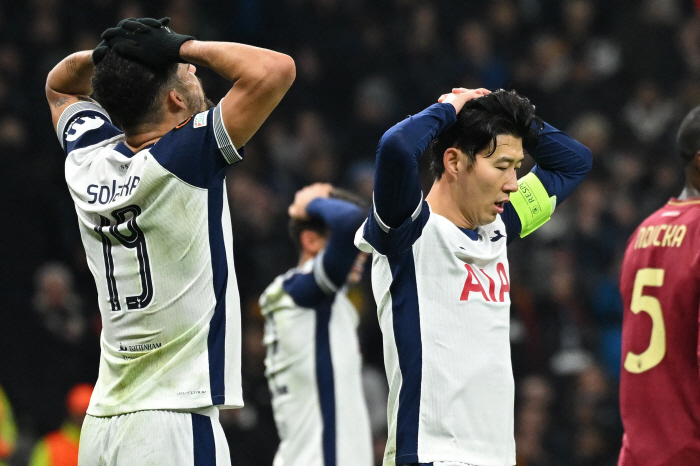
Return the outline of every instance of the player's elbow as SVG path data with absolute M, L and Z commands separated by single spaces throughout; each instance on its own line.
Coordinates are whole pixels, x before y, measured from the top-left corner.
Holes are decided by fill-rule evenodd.
M 582 169 L 586 174 L 591 171 L 593 163 L 593 159 L 592 152 L 589 148 L 579 143 L 579 147 L 577 152 L 579 153 L 581 160 L 582 165 Z
M 290 88 L 296 76 L 296 68 L 295 63 L 292 57 L 288 55 L 274 52 L 276 53 L 270 55 L 260 67 L 260 78 L 265 84 L 267 88 L 285 92 Z
M 393 127 L 386 132 L 379 141 L 377 152 L 378 161 L 381 157 L 384 161 L 391 161 L 398 162 L 405 159 L 411 152 L 412 148 L 408 146 L 407 142 L 402 129 L 397 129 Z

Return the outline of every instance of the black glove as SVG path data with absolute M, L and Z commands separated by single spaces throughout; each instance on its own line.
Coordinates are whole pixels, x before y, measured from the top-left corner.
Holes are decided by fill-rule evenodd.
M 158 20 L 151 18 L 143 18 L 137 19 L 129 18 L 121 21 L 116 28 L 107 29 L 101 37 L 114 52 L 123 57 L 153 68 L 161 68 L 174 63 L 182 62 L 179 51 L 182 44 L 189 40 L 193 41 L 194 37 L 175 33 L 165 26 L 171 21 L 168 17 Z
M 106 40 L 102 40 L 94 50 L 93 49 L 92 58 L 93 66 L 96 66 L 103 60 L 109 49 L 108 45 Z

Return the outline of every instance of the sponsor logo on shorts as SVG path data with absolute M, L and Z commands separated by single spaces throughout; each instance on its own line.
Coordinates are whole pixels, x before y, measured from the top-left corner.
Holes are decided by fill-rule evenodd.
M 189 391 L 186 391 L 178 392 L 177 395 L 194 395 L 205 394 L 208 392 L 205 390 L 193 390 Z

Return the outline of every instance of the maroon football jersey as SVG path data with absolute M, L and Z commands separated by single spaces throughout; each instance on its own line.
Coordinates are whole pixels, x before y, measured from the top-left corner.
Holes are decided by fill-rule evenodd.
M 622 267 L 620 285 L 624 307 L 620 401 L 622 419 L 625 431 L 619 466 L 700 466 L 700 391 L 698 330 L 700 307 L 700 198 L 682 201 L 671 199 L 667 204 L 644 221 L 629 240 Z

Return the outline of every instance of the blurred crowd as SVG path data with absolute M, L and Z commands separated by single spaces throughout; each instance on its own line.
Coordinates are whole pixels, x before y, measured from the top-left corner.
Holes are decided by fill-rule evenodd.
M 245 408 L 221 414 L 237 466 L 270 466 L 277 440 L 263 368 L 262 323 L 256 299 L 273 278 L 296 263 L 296 253 L 286 231 L 286 208 L 298 188 L 316 181 L 330 182 L 371 199 L 375 148 L 383 132 L 406 115 L 417 113 L 454 86 L 514 89 L 530 98 L 545 121 L 577 138 L 594 152 L 594 169 L 585 182 L 540 230 L 511 246 L 512 349 L 517 391 L 515 427 L 519 466 L 615 466 L 622 433 L 617 404 L 622 306 L 617 287 L 620 262 L 628 237 L 641 220 L 682 190 L 682 169 L 674 148 L 674 135 L 681 117 L 700 102 L 700 16 L 692 0 L 249 0 L 196 2 L 192 0 L 28 0 L 21 2 L 2 1 L 0 12 L 0 159 L 5 175 L 0 191 L 3 207 L 0 283 L 0 387 L 0 464 L 26 465 L 37 441 L 66 422 L 66 396 L 77 383 L 94 383 L 98 370 L 100 322 L 94 282 L 86 263 L 71 201 L 63 176 L 63 157 L 52 128 L 43 90 L 47 72 L 68 53 L 96 46 L 101 31 L 126 17 L 171 16 L 173 29 L 202 39 L 245 42 L 291 54 L 297 64 L 297 79 L 282 103 L 246 147 L 246 161 L 229 168 L 228 184 L 235 239 L 234 255 L 243 308 L 243 365 Z M 368 277 L 350 294 L 362 315 L 360 333 L 378 462 L 384 448 L 386 391 L 381 340 Z M 216 102 L 230 85 L 209 71 L 199 69 L 207 94 Z

